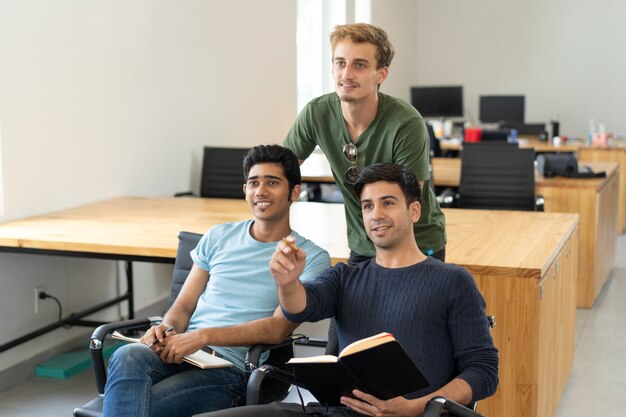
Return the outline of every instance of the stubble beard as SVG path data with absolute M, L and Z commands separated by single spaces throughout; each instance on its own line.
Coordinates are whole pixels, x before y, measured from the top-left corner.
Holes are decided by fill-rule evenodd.
M 355 98 L 348 95 L 339 95 L 339 97 L 340 101 L 344 102 L 349 103 L 355 102 L 356 100 Z

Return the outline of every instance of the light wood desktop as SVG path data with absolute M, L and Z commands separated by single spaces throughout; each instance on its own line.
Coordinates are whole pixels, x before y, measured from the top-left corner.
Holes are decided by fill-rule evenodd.
M 577 152 L 579 148 L 585 145 L 584 141 L 576 140 L 569 140 L 556 145 L 551 142 L 539 140 L 537 137 L 529 136 L 522 136 L 518 138 L 518 143 L 520 148 L 532 148 L 536 150 L 536 152 Z M 462 141 L 459 139 L 444 139 L 440 140 L 441 151 L 458 151 L 462 149 Z
M 577 273 L 578 215 L 570 214 L 444 209 L 448 233 L 447 261 L 467 268 L 473 275 L 487 303 L 487 314 L 496 315 L 498 324 L 491 333 L 500 352 L 500 384 L 496 395 L 479 403 L 480 410 L 487 414 L 514 417 L 549 417 L 553 416 L 572 364 L 574 350 L 576 277 Z M 92 255 L 105 254 L 109 257 L 142 256 L 147 261 L 151 259 L 175 258 L 178 232 L 184 230 L 202 233 L 215 224 L 246 219 L 251 216 L 245 200 L 122 197 L 104 201 L 41 216 L 0 224 L 0 250 L 22 251 L 62 255 L 70 253 Z M 333 261 L 347 260 L 348 252 L 343 205 L 301 202 L 292 206 L 292 228 L 329 250 Z
M 613 263 L 617 243 L 616 226 L 618 215 L 618 166 L 614 163 L 580 161 L 580 165 L 590 166 L 594 171 L 606 171 L 607 178 L 588 179 L 552 178 L 536 177 L 536 194 L 545 197 L 545 211 L 575 213 L 580 214 L 580 249 L 577 306 L 587 308 L 592 307 L 594 301 L 608 277 Z M 461 158 L 433 158 L 433 177 L 435 185 L 442 186 L 458 187 L 460 183 Z

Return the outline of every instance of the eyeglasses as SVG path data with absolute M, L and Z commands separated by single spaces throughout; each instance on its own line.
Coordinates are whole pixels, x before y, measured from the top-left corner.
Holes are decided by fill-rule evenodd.
M 354 144 L 350 143 L 343 147 L 343 153 L 345 157 L 351 164 L 350 168 L 346 171 L 344 175 L 346 179 L 350 184 L 354 184 L 357 180 L 358 176 L 357 164 L 357 160 L 358 152 L 357 148 Z

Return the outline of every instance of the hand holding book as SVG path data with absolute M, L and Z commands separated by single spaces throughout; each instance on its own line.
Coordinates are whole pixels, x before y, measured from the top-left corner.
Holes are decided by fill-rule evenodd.
M 293 370 L 296 380 L 309 390 L 321 404 L 330 405 L 339 405 L 341 396 L 348 396 L 353 397 L 352 391 L 356 389 L 372 395 L 380 399 L 385 400 L 403 395 L 430 386 L 428 381 L 394 337 L 388 333 L 382 333 L 354 342 L 343 349 L 338 357 L 327 355 L 292 359 L 286 363 Z

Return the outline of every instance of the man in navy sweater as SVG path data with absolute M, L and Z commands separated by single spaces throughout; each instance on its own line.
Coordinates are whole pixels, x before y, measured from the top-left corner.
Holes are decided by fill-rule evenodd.
M 294 322 L 315 321 L 334 316 L 337 322 L 337 332 L 340 349 L 357 340 L 385 331 L 392 333 L 430 382 L 429 388 L 387 400 L 382 400 L 358 390 L 352 391 L 355 398 L 341 397 L 342 407 L 332 407 L 326 410 L 318 405 L 307 405 L 306 410 L 298 404 L 273 403 L 269 405 L 238 408 L 218 412 L 210 417 L 243 416 L 304 416 L 308 413 L 323 413 L 327 416 L 422 416 L 426 402 L 438 394 L 463 404 L 468 404 L 495 394 L 498 382 L 498 350 L 494 347 L 485 312 L 485 303 L 471 275 L 465 270 L 424 255 L 417 246 L 413 233 L 413 225 L 420 217 L 420 189 L 413 172 L 404 166 L 393 164 L 376 164 L 362 170 L 355 185 L 355 190 L 360 199 L 363 220 L 368 236 L 376 248 L 376 258 L 351 266 L 340 264 L 328 270 L 312 282 L 302 283 L 297 279 L 303 270 L 306 255 L 302 249 L 294 250 L 288 243 L 279 243 L 270 263 L 271 272 L 278 285 L 279 300 L 285 317 Z

